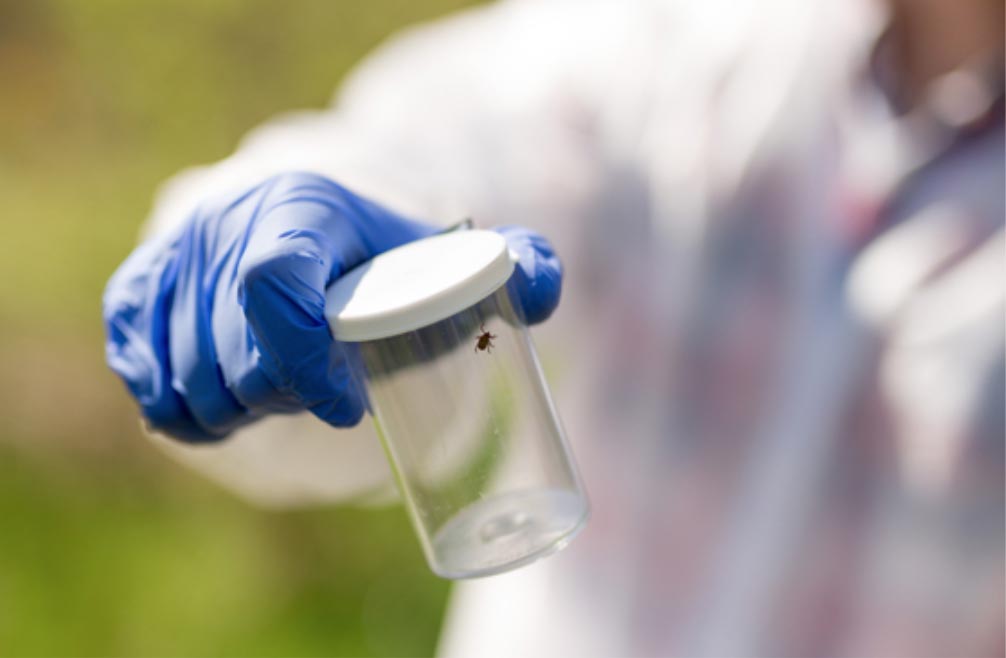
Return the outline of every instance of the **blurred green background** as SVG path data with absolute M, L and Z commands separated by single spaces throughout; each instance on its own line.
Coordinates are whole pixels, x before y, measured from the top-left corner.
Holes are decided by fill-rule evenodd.
M 0 0 L 0 345 L 0 655 L 237 655 L 428 655 L 434 647 L 449 585 L 429 574 L 401 507 L 374 511 L 333 508 L 292 513 L 263 512 L 247 506 L 162 456 L 142 439 L 135 411 L 121 386 L 103 365 L 100 295 L 106 278 L 131 249 L 157 184 L 183 167 L 228 156 L 243 133 L 276 112 L 326 105 L 341 77 L 368 51 L 401 26 L 437 17 L 469 3 L 464 0 L 274 1 L 198 0 Z

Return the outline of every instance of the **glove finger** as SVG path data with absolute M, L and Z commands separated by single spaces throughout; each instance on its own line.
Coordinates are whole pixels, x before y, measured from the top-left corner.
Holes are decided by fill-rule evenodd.
M 209 435 L 222 438 L 238 427 L 250 421 L 252 416 L 228 388 L 223 379 L 211 324 L 211 310 L 204 282 L 208 280 L 207 271 L 216 264 L 203 258 L 203 254 L 210 253 L 198 218 L 191 222 L 179 241 L 178 276 L 169 323 L 169 351 L 172 376 L 171 386 L 185 402 L 196 423 Z
M 324 314 L 324 290 L 333 273 L 341 271 L 341 259 L 329 236 L 326 225 L 341 222 L 328 204 L 302 199 L 273 206 L 252 235 L 238 271 L 238 298 L 258 350 L 258 367 L 280 394 L 293 396 L 305 408 L 331 424 L 338 426 L 352 426 L 360 420 L 364 407 L 344 355 L 331 336 Z M 363 248 L 349 242 L 348 249 Z
M 412 221 L 356 195 L 328 179 L 311 173 L 295 172 L 275 176 L 268 184 L 268 193 L 242 255 L 236 276 L 239 300 L 254 338 L 260 348 L 258 372 L 262 373 L 278 391 L 278 397 L 292 396 L 325 421 L 338 426 L 355 424 L 363 413 L 364 401 L 351 376 L 351 369 L 342 346 L 332 339 L 324 314 L 324 289 L 339 275 L 381 252 L 436 232 L 436 227 Z M 262 400 L 261 384 L 238 389 Z
M 140 406 L 142 413 L 150 428 L 192 442 L 212 441 L 218 438 L 207 432 L 195 419 L 185 401 L 171 385 L 172 375 L 168 353 L 168 317 L 172 304 L 177 265 L 172 258 L 174 250 L 153 242 L 139 247 L 110 279 L 103 297 L 103 316 L 106 332 L 106 363 L 123 381 Z
M 508 247 L 519 257 L 514 272 L 507 284 L 512 297 L 517 301 L 526 322 L 536 324 L 544 321 L 549 317 L 560 302 L 563 273 L 562 265 L 548 240 L 539 234 L 523 227 L 515 226 L 503 226 L 495 229 L 507 240 Z

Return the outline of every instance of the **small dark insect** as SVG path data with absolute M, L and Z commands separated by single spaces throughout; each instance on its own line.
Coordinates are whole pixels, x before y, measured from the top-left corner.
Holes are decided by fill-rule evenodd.
M 478 336 L 474 352 L 483 351 L 491 352 L 493 345 L 492 340 L 496 338 L 497 336 L 486 331 L 483 323 L 480 328 L 482 333 Z

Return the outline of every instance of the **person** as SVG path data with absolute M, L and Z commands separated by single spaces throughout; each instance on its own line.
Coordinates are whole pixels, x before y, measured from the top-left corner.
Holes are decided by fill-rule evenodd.
M 592 523 L 563 553 L 515 572 L 455 587 L 439 651 L 448 656 L 994 655 L 1003 653 L 1004 503 L 1003 15 L 999 0 L 810 3 L 799 0 L 624 3 L 514 0 L 472 10 L 404 33 L 379 49 L 351 76 L 331 109 L 283 116 L 252 132 L 233 156 L 167 182 L 153 211 L 146 239 L 110 280 L 104 299 L 108 361 L 134 394 L 152 430 L 181 439 L 154 438 L 168 452 L 258 504 L 279 507 L 334 502 L 377 503 L 393 497 L 387 465 L 368 423 L 354 426 L 365 412 L 322 317 L 324 287 L 356 263 L 470 215 L 482 226 L 518 225 L 502 231 L 522 257 L 514 285 L 541 325 L 535 329 L 593 505 Z

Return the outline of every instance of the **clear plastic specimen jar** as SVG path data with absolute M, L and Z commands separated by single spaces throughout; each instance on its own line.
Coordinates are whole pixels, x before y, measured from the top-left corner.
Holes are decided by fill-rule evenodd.
M 379 256 L 343 276 L 327 291 L 326 312 L 334 336 L 348 347 L 399 488 L 432 570 L 445 578 L 462 578 L 488 575 L 513 569 L 563 548 L 587 521 L 588 503 L 526 326 L 505 284 L 515 268 L 504 239 L 494 232 L 474 230 L 443 234 L 405 245 Z

